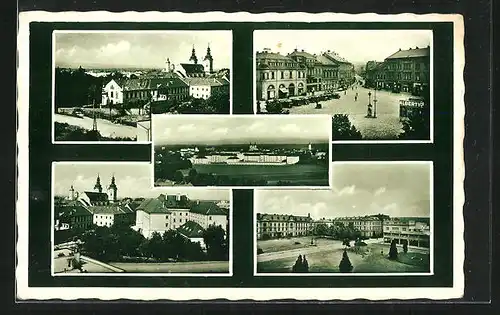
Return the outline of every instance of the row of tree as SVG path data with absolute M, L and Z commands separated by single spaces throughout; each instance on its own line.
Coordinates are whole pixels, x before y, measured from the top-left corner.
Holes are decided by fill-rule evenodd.
M 154 232 L 150 238 L 146 238 L 139 232 L 134 230 L 126 225 L 115 224 L 111 227 L 101 227 L 95 226 L 77 236 L 83 243 L 82 248 L 82 253 L 94 258 L 107 262 L 124 260 L 128 257 L 138 258 L 142 258 L 146 260 L 163 261 L 188 261 L 211 260 L 227 260 L 229 254 L 228 237 L 226 238 L 224 230 L 219 226 L 211 226 L 204 231 L 203 238 L 206 245 L 206 251 L 203 250 L 198 242 L 193 242 L 183 236 L 175 230 L 166 231 L 163 235 Z
M 183 101 L 181 101 L 174 99 L 168 99 L 163 101 L 151 102 L 151 112 L 154 114 L 162 114 L 166 113 L 179 114 L 230 114 L 230 101 L 229 94 L 221 91 L 215 91 L 210 97 L 206 99 L 190 97 Z

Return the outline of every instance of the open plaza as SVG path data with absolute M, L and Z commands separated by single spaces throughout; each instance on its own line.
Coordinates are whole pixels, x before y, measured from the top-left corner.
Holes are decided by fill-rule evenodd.
M 345 247 L 340 240 L 321 238 L 316 238 L 311 246 L 311 236 L 280 239 L 258 240 L 257 247 L 261 253 L 257 255 L 257 273 L 291 273 L 293 265 L 299 255 L 306 256 L 309 266 L 308 273 L 340 273 L 339 267 Z M 357 250 L 353 245 L 346 250 L 353 268 L 352 273 L 430 273 L 430 258 L 429 249 L 419 248 L 410 246 L 407 253 L 403 252 L 402 246 L 398 246 L 398 260 L 391 260 L 387 258 L 391 246 L 383 242 L 383 238 L 365 240 L 366 245 Z

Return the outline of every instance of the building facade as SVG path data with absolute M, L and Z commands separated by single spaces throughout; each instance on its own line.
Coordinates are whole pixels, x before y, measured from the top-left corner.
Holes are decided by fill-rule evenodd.
M 339 86 L 343 87 L 347 87 L 355 82 L 355 72 L 354 65 L 339 55 L 335 52 L 329 50 L 323 53 L 322 55 L 338 65 L 338 82 Z
M 339 86 L 339 65 L 335 62 L 323 55 L 319 55 L 316 57 L 319 62 L 319 66 L 321 75 L 321 84 L 319 87 L 321 91 L 329 92 L 338 90 Z
M 207 99 L 211 96 L 216 93 L 229 94 L 229 82 L 225 78 L 221 79 L 204 77 L 205 78 L 187 78 L 186 81 L 189 86 L 189 95 L 195 98 Z
M 428 92 L 430 80 L 430 48 L 428 45 L 425 49 L 417 47 L 413 49 L 400 50 L 385 59 L 383 66 L 377 67 L 375 87 L 392 90 L 398 92 L 400 91 L 412 93 L 418 95 Z
M 307 69 L 305 65 L 299 63 L 290 57 L 264 50 L 256 53 L 256 91 L 258 100 L 267 100 L 279 98 L 284 98 L 299 95 L 305 95 L 307 87 Z
M 256 232 L 257 230 L 257 239 L 266 239 L 288 237 L 302 236 L 311 235 L 314 227 L 314 223 L 309 213 L 307 217 L 303 216 L 272 214 L 265 214 L 257 213 Z
M 301 65 L 301 66 L 306 68 L 306 89 L 307 93 L 313 94 L 317 91 L 323 90 L 322 81 L 325 75 L 324 70 L 323 64 L 318 60 L 316 56 L 306 52 L 304 50 L 298 51 L 296 48 L 293 52 L 288 55 L 291 58 Z
M 383 235 L 385 243 L 390 243 L 395 239 L 397 244 L 402 245 L 405 243 L 409 246 L 424 248 L 430 248 L 430 236 L 431 238 L 430 226 L 425 222 L 421 222 L 410 219 L 402 219 L 395 218 L 384 221 L 384 231 Z
M 350 225 L 360 232 L 363 237 L 377 238 L 383 236 L 383 222 L 379 218 L 371 216 L 359 216 L 355 217 L 339 217 L 333 219 L 333 224 L 342 224 L 346 227 Z

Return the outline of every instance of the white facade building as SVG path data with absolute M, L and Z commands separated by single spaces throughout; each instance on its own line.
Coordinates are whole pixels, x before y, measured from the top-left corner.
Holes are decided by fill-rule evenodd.
M 113 79 L 107 83 L 104 87 L 102 93 L 102 98 L 101 105 L 114 104 L 122 104 L 123 102 L 123 90 L 121 86 L 114 80 Z

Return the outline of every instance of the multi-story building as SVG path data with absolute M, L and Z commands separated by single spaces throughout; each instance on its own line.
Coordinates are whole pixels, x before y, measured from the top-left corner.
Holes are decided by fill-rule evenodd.
M 266 50 L 256 53 L 256 91 L 258 100 L 265 100 L 288 97 L 298 95 L 302 95 L 306 93 L 307 75 L 307 69 L 305 65 L 299 63 L 290 57 L 282 55 L 278 53 L 273 53 L 266 49 Z
M 385 243 L 390 243 L 395 239 L 397 244 L 403 245 L 405 243 L 410 246 L 426 248 L 430 248 L 430 226 L 424 220 L 418 221 L 416 219 L 392 218 L 384 221 L 384 226 L 383 235 Z
M 296 49 L 291 53 L 287 55 L 301 65 L 305 66 L 306 70 L 306 89 L 308 93 L 312 93 L 323 90 L 322 81 L 324 74 L 324 65 L 318 60 L 316 56 L 306 52 L 303 50 L 299 51 Z
M 54 226 L 55 230 L 78 229 L 87 229 L 91 227 L 93 222 L 93 214 L 85 207 L 81 203 L 77 201 L 73 200 L 63 204 L 54 205 L 54 216 L 55 222 Z
M 276 214 L 265 214 L 257 213 L 257 239 L 263 239 L 287 237 L 302 236 L 311 235 L 314 225 L 313 220 L 310 215 L 306 216 L 300 216 Z
M 145 199 L 136 209 L 136 222 L 135 229 L 148 238 L 155 232 L 161 234 L 171 230 L 175 230 L 194 241 L 200 242 L 200 234 L 206 229 L 211 226 L 220 226 L 225 232 L 228 224 L 227 212 L 217 206 L 216 202 L 208 201 L 191 201 L 184 195 L 161 195 L 157 198 L 153 198 Z M 194 231 L 202 229 L 200 232 L 194 233 Z
M 365 83 L 365 87 L 370 88 L 375 88 L 376 86 L 377 76 L 379 69 L 383 63 L 382 62 L 374 61 L 368 61 L 365 67 L 364 75 Z
M 399 50 L 385 59 L 383 66 L 378 67 L 376 77 L 376 86 L 379 88 L 389 89 L 398 92 L 398 91 L 409 92 L 419 95 L 423 93 L 428 93 L 430 78 L 430 46 L 423 48 L 417 47 L 413 49 L 403 50 Z
M 329 50 L 323 53 L 322 55 L 337 64 L 338 64 L 338 76 L 339 86 L 347 87 L 355 82 L 355 72 L 354 65 L 339 55 L 335 52 Z
M 382 237 L 383 233 L 383 225 L 382 221 L 378 218 L 373 216 L 359 216 L 355 217 L 338 217 L 333 219 L 333 224 L 337 224 L 340 223 L 347 227 L 347 226 L 351 225 L 355 229 L 361 232 L 361 235 L 365 237 L 370 237 L 374 238 L 378 237 Z
M 189 86 L 189 95 L 196 98 L 208 99 L 211 96 L 216 93 L 229 94 L 229 81 L 225 78 L 217 78 L 201 77 L 199 78 L 186 78 L 185 80 Z
M 339 65 L 338 63 L 323 55 L 315 56 L 319 62 L 319 66 L 321 75 L 321 80 L 320 91 L 336 91 L 339 87 Z

